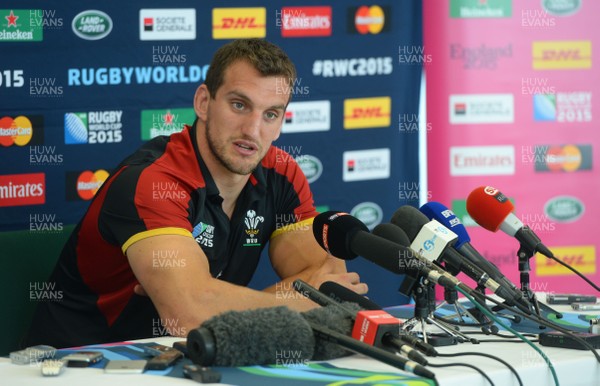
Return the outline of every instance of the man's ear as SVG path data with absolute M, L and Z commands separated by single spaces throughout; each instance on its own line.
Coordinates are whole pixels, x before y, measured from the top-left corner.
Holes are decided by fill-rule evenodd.
M 206 121 L 208 107 L 208 103 L 210 98 L 210 93 L 208 89 L 205 84 L 201 84 L 197 89 L 194 96 L 194 109 L 197 116 L 201 121 Z

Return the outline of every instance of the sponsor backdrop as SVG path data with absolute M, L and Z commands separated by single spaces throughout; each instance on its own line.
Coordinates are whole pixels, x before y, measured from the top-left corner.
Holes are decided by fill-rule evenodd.
M 147 1 L 143 4 L 124 2 L 86 6 L 74 1 L 7 1 L 0 8 L 0 44 L 3 54 L 0 63 L 0 232 L 13 248 L 2 248 L 2 263 L 10 262 L 10 281 L 2 281 L 32 306 L 53 284 L 44 282 L 61 246 L 46 247 L 51 240 L 64 239 L 83 215 L 91 199 L 119 161 L 150 138 L 179 131 L 184 123 L 193 124 L 195 115 L 190 105 L 196 88 L 203 82 L 213 51 L 231 39 L 247 37 L 265 38 L 283 47 L 297 64 L 299 78 L 292 86 L 293 100 L 286 113 L 283 134 L 276 143 L 300 163 L 312 186 L 318 209 L 352 212 L 371 228 L 390 217 L 401 204 L 418 205 L 418 101 L 422 64 L 405 53 L 422 49 L 421 2 L 319 1 L 236 1 L 202 2 L 181 0 L 169 2 Z M 400 303 L 399 278 L 359 258 L 350 264 L 371 287 L 371 297 L 383 304 Z M 258 276 L 253 285 L 264 288 L 273 273 Z
M 498 189 L 514 202 L 516 215 L 524 224 L 528 224 L 557 257 L 599 283 L 597 251 L 599 245 L 595 222 L 600 216 L 596 195 L 600 188 L 597 151 L 600 141 L 597 131 L 599 112 L 592 95 L 600 92 L 599 60 L 596 46 L 600 44 L 596 17 L 600 12 L 600 3 L 589 0 L 547 0 L 525 1 L 495 0 L 425 1 L 424 8 L 425 51 L 430 59 L 425 65 L 427 82 L 428 164 L 428 184 L 431 198 L 451 208 L 467 227 L 473 245 L 516 283 L 520 283 L 517 253 L 518 242 L 500 231 L 496 234 L 479 227 L 468 215 L 464 201 L 477 186 L 489 185 Z M 550 259 L 538 255 L 531 258 L 531 288 L 536 291 L 597 293 L 591 286 Z

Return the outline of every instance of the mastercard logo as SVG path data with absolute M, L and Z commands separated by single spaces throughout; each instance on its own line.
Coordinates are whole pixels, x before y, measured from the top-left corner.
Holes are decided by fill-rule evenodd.
M 592 146 L 587 144 L 574 145 L 572 144 L 565 144 L 567 145 L 536 146 L 535 154 L 535 170 L 544 172 L 572 172 L 592 169 Z
M 360 34 L 368 34 L 366 33 L 376 34 L 380 33 L 383 29 L 385 24 L 385 14 L 383 10 L 380 6 L 374 5 L 369 7 L 367 6 L 363 6 L 359 7 L 356 11 L 354 20 L 356 29 Z
M 563 147 L 555 147 L 549 148 L 546 157 L 546 163 L 549 169 L 553 171 L 558 171 L 563 170 L 568 172 L 577 170 L 581 164 L 582 158 L 580 150 L 575 145 L 568 145 Z
M 84 200 L 89 200 L 93 198 L 106 179 L 108 178 L 109 174 L 107 171 L 101 169 L 95 172 L 89 171 L 85 171 L 80 174 L 77 179 L 77 183 L 76 187 L 77 193 L 80 198 Z
M 0 119 L 0 144 L 6 147 L 14 145 L 23 146 L 29 144 L 33 136 L 33 126 L 31 121 L 26 116 L 19 116 L 14 119 L 10 117 L 4 117 Z

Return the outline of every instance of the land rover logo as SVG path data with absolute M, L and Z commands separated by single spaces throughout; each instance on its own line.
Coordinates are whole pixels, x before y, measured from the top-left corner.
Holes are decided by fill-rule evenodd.
M 295 158 L 296 161 L 305 175 L 309 183 L 315 182 L 322 174 L 323 168 L 321 161 L 317 158 L 311 155 L 303 155 Z
M 559 16 L 564 16 L 572 14 L 578 11 L 581 6 L 581 0 L 542 0 L 542 6 L 548 13 L 553 14 Z
M 74 33 L 80 38 L 88 40 L 98 40 L 104 38 L 111 32 L 113 25 L 110 16 L 103 12 L 98 10 L 86 10 L 75 16 L 72 22 L 72 28 Z
M 373 202 L 363 202 L 354 207 L 351 211 L 352 215 L 357 218 L 361 221 L 371 230 L 381 222 L 383 218 L 383 211 L 380 206 Z
M 584 206 L 582 202 L 575 197 L 565 196 L 558 196 L 548 201 L 545 205 L 544 211 L 550 219 L 560 222 L 573 222 L 580 218 L 584 212 Z

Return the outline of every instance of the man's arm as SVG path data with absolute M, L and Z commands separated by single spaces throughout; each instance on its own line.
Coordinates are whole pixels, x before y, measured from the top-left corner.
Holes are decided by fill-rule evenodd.
M 169 328 L 182 334 L 186 334 L 211 317 L 226 311 L 239 310 L 286 305 L 299 311 L 304 311 L 316 306 L 313 302 L 302 298 L 278 299 L 274 294 L 250 289 L 213 278 L 210 273 L 207 257 L 192 237 L 173 235 L 160 235 L 143 239 L 134 243 L 127 249 L 126 253 L 134 274 L 145 291 L 152 300 L 162 320 L 166 320 Z M 168 256 L 172 261 L 167 264 L 155 264 L 155 256 Z
M 334 281 L 360 294 L 367 294 L 368 288 L 365 283 L 361 283 L 359 275 L 354 272 L 348 272 L 344 261 L 328 254 L 316 241 L 313 234 L 312 224 L 291 224 L 289 230 L 279 234 L 271 239 L 269 251 L 272 266 L 284 283 L 290 283 L 297 279 L 301 279 L 317 289 L 324 281 Z M 273 292 L 281 288 L 290 289 L 290 285 L 277 285 L 267 288 L 266 292 Z

